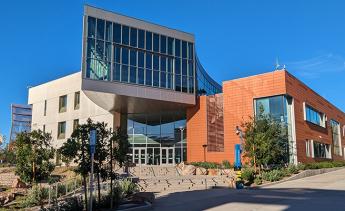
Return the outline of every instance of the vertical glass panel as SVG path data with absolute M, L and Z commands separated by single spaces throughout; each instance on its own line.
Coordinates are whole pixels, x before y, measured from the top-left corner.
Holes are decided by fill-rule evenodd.
M 145 32 L 144 30 L 140 30 L 139 28 L 138 33 L 138 47 L 144 49 L 145 47 Z
M 130 65 L 133 66 L 137 66 L 137 51 L 135 50 L 130 50 Z
M 151 69 L 152 69 L 152 54 L 150 53 L 146 53 L 146 68 Z
M 106 28 L 105 39 L 106 41 L 110 41 L 111 43 L 112 39 L 112 22 L 108 22 L 107 20 L 106 24 Z
M 188 89 L 187 84 L 187 76 L 182 76 L 182 92 L 188 92 L 187 87 Z
M 122 44 L 127 45 L 129 45 L 129 28 L 128 26 L 124 26 L 123 24 L 122 29 Z
M 182 41 L 182 56 L 183 58 L 187 58 L 187 42 L 186 41 Z
M 128 64 L 129 50 L 126 48 L 122 48 L 122 64 L 126 64 L 127 65 Z
M 151 86 L 152 86 L 152 70 L 150 69 L 146 69 L 145 82 L 146 85 Z
M 175 75 L 175 90 L 177 91 L 181 91 L 181 75 Z
M 177 58 L 175 60 L 175 74 L 181 74 L 181 59 Z
M 159 35 L 157 34 L 153 34 L 153 51 L 158 52 L 159 52 Z
M 121 42 L 121 25 L 116 23 L 114 23 L 113 28 L 113 41 L 116 43 L 120 44 Z
M 87 58 L 95 58 L 95 39 L 89 38 L 88 37 L 87 50 Z
M 167 88 L 172 89 L 173 87 L 172 83 L 173 81 L 173 75 L 169 73 L 167 75 Z
M 177 39 L 175 39 L 175 56 L 180 57 L 181 55 L 181 51 L 180 53 L 181 50 L 181 46 L 180 48 L 181 44 L 181 41 Z
M 121 65 L 119 64 L 113 64 L 113 80 L 118 81 L 120 81 L 120 77 L 121 71 L 120 69 Z
M 194 60 L 194 56 L 193 58 L 194 52 L 193 43 L 188 43 L 188 59 Z
M 155 70 L 159 70 L 159 56 L 154 54 L 153 57 L 153 69 Z
M 167 67 L 166 66 L 166 60 L 167 58 L 163 56 L 161 56 L 161 60 L 160 65 L 161 63 L 160 68 L 160 70 L 164 72 L 166 72 Z
M 182 75 L 186 76 L 187 74 L 187 60 L 186 59 L 182 59 Z
M 121 81 L 124 82 L 128 82 L 128 66 L 126 65 L 122 65 L 121 71 L 122 69 L 121 74 Z
M 144 67 L 144 65 L 145 53 L 141 51 L 138 51 L 138 67 Z
M 152 50 L 152 33 L 147 31 L 146 32 L 146 50 Z
M 153 86 L 158 87 L 159 85 L 159 71 L 153 71 Z
M 168 37 L 168 53 L 169 55 L 173 55 L 174 53 L 174 39 L 170 37 Z
M 145 78 L 143 77 L 145 77 L 144 73 L 144 69 L 142 68 L 138 68 L 138 83 L 140 84 L 144 84 Z
M 166 43 L 167 41 L 166 36 L 161 35 L 160 46 L 160 52 L 164 54 L 166 53 Z
M 132 83 L 136 83 L 136 73 L 137 75 L 136 70 L 137 70 L 136 67 L 130 67 L 130 82 Z
M 103 80 L 108 81 L 110 81 L 111 68 L 111 64 L 112 63 L 108 62 L 104 65 L 103 76 Z
M 173 59 L 172 58 L 168 58 L 167 70 L 170 74 L 171 73 L 173 72 Z
M 96 24 L 96 19 L 92 17 L 89 16 L 88 19 L 88 37 L 93 38 L 95 38 Z
M 160 87 L 165 88 L 166 88 L 166 73 L 164 72 L 159 73 L 161 74 L 160 81 Z
M 96 58 L 102 60 L 103 60 L 104 54 L 104 41 L 98 40 L 97 39 L 96 52 Z
M 130 33 L 130 45 L 133 47 L 137 47 L 137 29 L 133 28 L 131 28 Z
M 105 60 L 107 61 L 111 61 L 111 56 L 112 44 L 110 42 L 106 42 L 105 49 Z
M 114 47 L 114 62 L 120 63 L 120 49 L 122 48 L 115 46 Z
M 192 77 L 189 77 L 188 88 L 189 86 L 189 93 L 194 93 L 194 81 Z
M 188 63 L 188 75 L 191 77 L 195 76 L 194 75 L 193 61 L 189 60 Z
M 97 39 L 100 39 L 104 40 L 104 30 L 105 26 L 104 28 L 105 21 L 101 19 L 97 19 Z

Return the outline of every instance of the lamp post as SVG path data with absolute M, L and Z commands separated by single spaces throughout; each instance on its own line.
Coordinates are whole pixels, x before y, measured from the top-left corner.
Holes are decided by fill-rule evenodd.
M 179 127 L 181 135 L 180 138 L 181 138 L 180 147 L 181 152 L 180 157 L 181 155 L 180 164 L 183 160 L 183 142 L 182 144 L 183 140 L 183 132 L 185 129 L 185 127 L 181 126 Z
M 202 146 L 204 150 L 204 162 L 206 162 L 206 152 L 207 144 L 203 144 Z

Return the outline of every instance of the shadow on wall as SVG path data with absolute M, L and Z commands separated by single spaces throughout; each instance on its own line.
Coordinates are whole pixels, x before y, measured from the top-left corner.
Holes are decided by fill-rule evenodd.
M 232 205 L 233 210 L 257 210 L 255 209 L 265 210 L 269 207 L 272 210 L 282 210 L 287 211 L 304 210 L 345 210 L 345 191 L 333 190 L 307 189 L 301 188 L 279 189 L 275 189 L 254 189 L 250 190 L 244 189 L 240 190 L 230 189 L 219 189 L 183 192 L 172 193 L 166 196 L 157 199 L 153 205 L 154 210 L 162 210 L 166 211 L 173 210 L 189 210 L 202 210 L 211 209 L 228 210 L 228 207 L 221 207 L 225 205 Z M 241 205 L 245 205 L 246 205 L 245 209 L 241 209 Z

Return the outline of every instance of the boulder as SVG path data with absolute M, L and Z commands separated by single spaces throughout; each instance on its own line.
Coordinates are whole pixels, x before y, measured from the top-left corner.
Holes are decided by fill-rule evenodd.
M 155 196 L 153 192 L 140 192 L 133 194 L 129 199 L 130 201 L 135 202 L 150 202 L 152 204 L 154 202 Z
M 17 178 L 13 180 L 12 185 L 11 187 L 14 188 L 26 188 L 27 187 L 25 183 L 23 182 L 18 178 Z
M 218 169 L 208 169 L 208 175 L 213 176 L 218 176 L 220 173 Z
M 205 168 L 200 167 L 196 168 L 196 175 L 207 175 L 208 172 L 206 168 Z
M 195 175 L 196 171 L 196 167 L 192 165 L 184 165 L 184 167 L 181 172 L 181 175 L 187 176 L 190 175 Z

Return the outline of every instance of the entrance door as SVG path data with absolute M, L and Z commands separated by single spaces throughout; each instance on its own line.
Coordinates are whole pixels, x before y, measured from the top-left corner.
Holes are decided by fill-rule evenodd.
M 133 160 L 135 164 L 146 164 L 146 148 L 133 148 Z
M 161 164 L 164 165 L 170 164 L 174 164 L 174 157 L 175 153 L 174 152 L 174 148 L 172 147 L 164 147 L 162 148 L 161 149 Z

